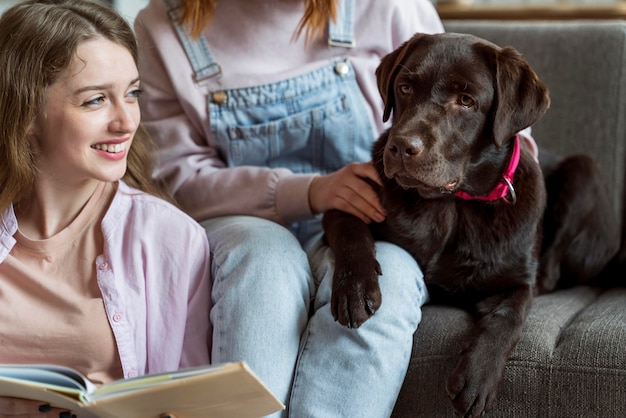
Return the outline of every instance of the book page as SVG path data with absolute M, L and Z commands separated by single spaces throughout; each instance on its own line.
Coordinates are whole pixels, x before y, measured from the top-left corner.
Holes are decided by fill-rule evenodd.
M 22 380 L 29 382 L 36 383 L 64 393 L 74 394 L 81 392 L 90 392 L 96 389 L 96 386 L 85 377 L 77 371 L 68 367 L 48 364 L 34 364 L 30 365 L 26 364 L 0 364 L 0 377 Z
M 0 375 L 0 396 L 30 399 L 40 401 L 43 403 L 47 403 L 56 407 L 69 410 L 75 413 L 81 418 L 99 418 L 97 414 L 86 409 L 84 409 L 79 399 L 82 392 L 77 389 L 72 389 L 60 386 L 56 387 L 48 386 L 22 380 L 2 377 Z
M 177 371 L 158 373 L 117 380 L 106 384 L 95 389 L 89 394 L 88 399 L 92 401 L 128 391 L 132 391 L 138 388 L 147 388 L 172 380 L 180 379 L 201 374 L 214 373 L 223 369 L 225 365 L 215 365 L 211 366 L 200 366 Z
M 170 380 L 144 388 L 138 388 L 120 393 L 112 393 L 92 400 L 90 408 L 103 418 L 158 418 L 166 413 L 181 418 L 258 418 L 283 409 L 284 405 L 279 401 L 248 367 L 245 363 L 228 363 L 207 373 L 199 373 L 183 378 Z
M 243 362 L 211 366 L 207 366 L 116 381 L 104 385 L 89 394 L 80 389 L 80 374 L 51 373 L 57 366 L 48 369 L 6 365 L 0 365 L 0 396 L 23 398 L 37 400 L 70 410 L 81 418 L 158 418 L 163 414 L 171 414 L 181 418 L 258 418 L 283 409 L 285 407 Z M 5 372 L 22 378 L 2 376 L 2 366 L 11 370 Z M 39 379 L 45 383 L 25 379 Z M 94 386 L 88 380 L 85 386 Z M 15 372 L 14 367 L 21 371 Z

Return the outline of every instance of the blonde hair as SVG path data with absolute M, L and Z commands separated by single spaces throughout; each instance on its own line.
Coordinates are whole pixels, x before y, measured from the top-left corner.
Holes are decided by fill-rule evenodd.
M 305 0 L 305 12 L 297 28 L 294 35 L 297 39 L 304 32 L 307 43 L 318 37 L 323 35 L 327 23 L 329 19 L 335 20 L 337 15 L 337 9 L 339 0 Z M 214 16 L 218 0 L 181 0 L 181 13 L 180 23 L 187 27 L 192 36 L 195 38 L 199 37 L 203 29 L 211 20 Z
M 137 63 L 138 49 L 134 34 L 128 23 L 112 9 L 96 2 L 85 0 L 26 0 L 6 10 L 0 19 L 0 162 L 0 213 L 11 204 L 24 198 L 32 191 L 37 172 L 34 156 L 29 144 L 28 130 L 41 108 L 45 91 L 70 64 L 80 44 L 93 38 L 103 37 L 126 48 Z M 140 128 L 136 134 L 127 159 L 127 170 L 123 178 L 127 184 L 149 193 L 172 201 L 152 180 L 151 149 L 152 144 L 144 130 Z

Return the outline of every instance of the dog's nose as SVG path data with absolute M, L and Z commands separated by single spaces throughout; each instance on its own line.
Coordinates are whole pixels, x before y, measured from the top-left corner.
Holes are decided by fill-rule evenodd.
M 387 150 L 396 158 L 410 159 L 415 158 L 421 153 L 423 146 L 422 142 L 420 139 L 413 137 L 394 137 L 388 141 L 387 146 Z

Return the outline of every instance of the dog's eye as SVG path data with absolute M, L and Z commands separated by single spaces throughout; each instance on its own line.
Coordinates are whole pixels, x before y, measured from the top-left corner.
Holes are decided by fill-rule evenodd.
M 474 101 L 470 96 L 462 94 L 458 97 L 457 102 L 460 105 L 464 107 L 468 108 L 473 106 L 475 102 Z
M 413 90 L 412 87 L 408 84 L 401 84 L 399 85 L 398 86 L 398 92 L 402 95 L 408 95 L 412 94 Z

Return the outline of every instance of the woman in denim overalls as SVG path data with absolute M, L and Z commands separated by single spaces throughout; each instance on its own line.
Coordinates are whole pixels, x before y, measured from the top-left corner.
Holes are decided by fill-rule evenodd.
M 441 31 L 441 23 L 428 2 L 421 0 L 340 0 L 336 21 L 329 21 L 326 47 L 316 38 L 310 44 L 290 39 L 298 21 L 284 21 L 303 14 L 303 0 L 223 0 L 210 24 L 195 38 L 180 21 L 182 11 L 177 0 L 154 0 L 137 17 L 136 28 L 144 53 L 141 74 L 145 95 L 142 101 L 145 125 L 159 144 L 157 177 L 166 181 L 185 209 L 205 226 L 211 245 L 213 282 L 211 318 L 213 322 L 212 362 L 245 360 L 288 409 L 277 416 L 304 417 L 389 417 L 406 372 L 411 352 L 413 334 L 421 318 L 421 305 L 428 299 L 421 272 L 412 257 L 397 246 L 380 242 L 375 249 L 384 274 L 379 279 L 384 302 L 375 315 L 358 329 L 347 329 L 333 319 L 330 309 L 333 256 L 322 241 L 320 216 L 313 215 L 333 207 L 350 211 L 369 221 L 382 220 L 375 214 L 382 211 L 371 189 L 365 186 L 364 177 L 376 178 L 369 161 L 371 145 L 382 128 L 374 71 L 381 57 L 417 31 Z M 268 36 L 283 37 L 281 41 L 263 43 Z

